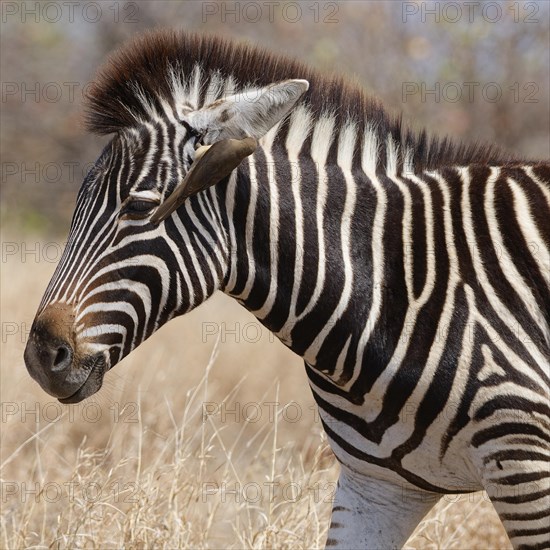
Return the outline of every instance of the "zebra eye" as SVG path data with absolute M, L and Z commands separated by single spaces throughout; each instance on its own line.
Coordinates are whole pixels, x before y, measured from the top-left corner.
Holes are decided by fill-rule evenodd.
M 200 142 L 203 140 L 204 134 L 190 125 L 187 121 L 183 120 L 182 119 L 182 124 L 186 129 L 188 133 L 194 141 L 194 146 L 195 148 L 203 144 Z
M 126 218 L 131 219 L 140 219 L 146 217 L 158 204 L 156 201 L 140 199 L 130 199 L 122 206 L 121 210 L 120 215 Z

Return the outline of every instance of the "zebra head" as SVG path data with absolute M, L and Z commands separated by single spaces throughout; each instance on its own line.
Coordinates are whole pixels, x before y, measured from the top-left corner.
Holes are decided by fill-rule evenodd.
M 171 85 L 171 98 L 145 94 L 139 81 L 131 81 L 134 105 L 119 106 L 122 119 L 133 107 L 134 116 L 130 124 L 125 119 L 86 177 L 79 192 L 66 247 L 36 314 L 24 355 L 28 371 L 44 390 L 64 403 L 79 402 L 99 390 L 106 372 L 172 317 L 187 312 L 204 301 L 223 284 L 229 275 L 231 253 L 224 193 L 228 178 L 241 161 L 254 151 L 257 141 L 285 117 L 308 87 L 307 80 L 288 80 L 264 87 L 242 87 L 238 93 L 225 94 L 226 88 L 220 82 L 214 98 L 200 98 L 192 92 L 207 85 L 216 75 L 202 74 L 198 65 L 187 79 Z M 103 111 L 95 116 L 113 122 L 112 114 L 103 104 Z M 104 90 L 103 100 L 108 101 L 112 90 Z M 104 133 L 113 133 L 113 126 L 103 126 Z

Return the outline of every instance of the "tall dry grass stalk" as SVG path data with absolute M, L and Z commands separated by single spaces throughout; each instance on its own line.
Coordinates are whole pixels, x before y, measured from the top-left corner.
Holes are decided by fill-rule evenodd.
M 14 256 L 2 265 L 2 316 L 1 387 L 2 409 L 0 471 L 2 486 L 0 548 L 321 548 L 325 539 L 338 469 L 317 417 L 301 361 L 261 328 L 250 315 L 223 296 L 217 296 L 186 317 L 171 322 L 108 374 L 103 391 L 80 405 L 63 407 L 46 395 L 27 375 L 22 358 L 25 338 L 39 300 L 55 265 Z M 406 548 L 509 548 L 509 542 L 490 503 L 482 493 L 443 499 L 417 528 Z

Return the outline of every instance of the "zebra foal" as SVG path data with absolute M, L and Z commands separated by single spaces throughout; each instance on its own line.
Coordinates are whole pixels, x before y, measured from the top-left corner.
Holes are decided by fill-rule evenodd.
M 46 391 L 64 403 L 77 403 L 99 390 L 106 372 L 172 317 L 186 313 L 220 290 L 235 298 L 303 359 L 326 432 L 341 469 L 327 545 L 336 548 L 400 548 L 435 501 L 432 497 L 486 488 L 515 548 L 547 548 L 550 532 L 549 472 L 550 438 L 549 381 L 550 347 L 550 164 L 511 158 L 489 147 L 456 145 L 407 130 L 362 91 L 337 78 L 328 78 L 293 60 L 218 38 L 157 30 L 124 47 L 100 70 L 88 97 L 87 118 L 90 130 L 113 136 L 81 186 L 66 248 L 38 309 L 25 352 L 27 369 Z

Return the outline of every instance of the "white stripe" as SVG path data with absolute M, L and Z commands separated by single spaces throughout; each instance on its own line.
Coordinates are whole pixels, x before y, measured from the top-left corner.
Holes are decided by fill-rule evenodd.
M 250 198 L 248 204 L 246 217 L 245 240 L 243 247 L 247 257 L 248 271 L 246 282 L 242 292 L 237 295 L 232 295 L 238 300 L 246 300 L 249 296 L 255 281 L 255 266 L 253 246 L 253 236 L 257 202 L 258 192 L 258 186 L 255 162 L 253 156 L 248 156 L 250 187 Z M 226 291 L 229 293 L 235 288 L 237 277 L 237 271 L 236 268 L 232 270 Z
M 390 134 L 388 134 L 386 144 L 386 173 L 389 177 L 393 179 L 397 174 L 398 163 L 399 155 L 399 145 L 395 142 Z
M 264 319 L 272 309 L 277 293 L 278 258 L 279 236 L 279 196 L 276 178 L 276 171 L 274 159 L 272 152 L 273 142 L 280 124 L 279 122 L 260 141 L 266 158 L 267 172 L 267 177 L 270 201 L 270 209 L 269 213 L 270 223 L 270 236 L 269 240 L 270 254 L 270 274 L 269 289 L 267 297 L 264 303 L 259 309 L 250 311 L 260 320 Z
M 344 177 L 345 187 L 344 193 L 345 201 L 340 228 L 340 237 L 342 252 L 344 280 L 344 284 L 339 301 L 328 321 L 304 354 L 309 364 L 315 364 L 320 349 L 326 337 L 332 330 L 349 304 L 353 288 L 353 268 L 351 259 L 350 236 L 350 228 L 354 213 L 356 198 L 356 186 L 352 171 L 352 164 L 357 134 L 355 125 L 349 124 L 342 128 L 340 132 L 337 156 L 337 162 L 341 169 Z
M 298 106 L 292 114 L 286 144 L 290 164 L 292 193 L 295 206 L 296 248 L 293 283 L 290 299 L 289 315 L 284 327 L 278 335 L 288 347 L 292 345 L 291 331 L 296 322 L 296 307 L 303 274 L 304 250 L 304 215 L 301 196 L 301 185 L 302 181 L 300 164 L 298 158 L 305 141 L 309 135 L 313 123 L 311 114 L 304 106 Z
M 197 63 L 194 68 L 188 82 L 189 82 L 187 92 L 187 102 L 191 104 L 195 109 L 199 109 L 200 96 L 201 76 L 201 66 Z

